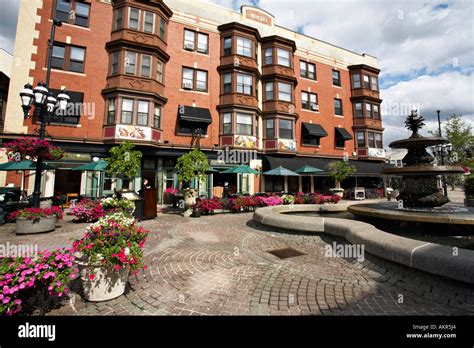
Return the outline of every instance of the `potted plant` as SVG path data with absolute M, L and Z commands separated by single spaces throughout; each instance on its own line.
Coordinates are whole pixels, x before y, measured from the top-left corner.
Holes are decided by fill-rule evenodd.
M 327 168 L 331 177 L 335 180 L 335 188 L 330 188 L 330 192 L 343 198 L 344 189 L 341 188 L 341 182 L 351 175 L 355 174 L 356 172 L 355 166 L 351 165 L 348 161 L 333 161 L 328 164 Z
M 120 176 L 124 178 L 135 178 L 139 173 L 141 165 L 142 154 L 141 151 L 133 151 L 134 145 L 129 141 L 125 141 L 119 146 L 115 146 L 110 149 L 110 156 L 104 160 L 107 162 L 106 173 L 110 176 L 116 177 Z
M 94 201 L 89 199 L 83 199 L 79 202 L 70 204 L 70 214 L 74 216 L 74 222 L 94 222 L 105 215 L 102 204 L 98 201 Z
M 134 201 L 121 198 L 121 199 L 114 197 L 109 197 L 101 200 L 101 202 L 103 209 L 106 214 L 110 214 L 118 212 L 121 212 L 130 217 L 132 216 L 135 210 L 135 205 Z
M 118 297 L 124 293 L 130 272 L 137 272 L 144 267 L 143 254 L 143 249 L 148 233 L 145 229 L 136 225 L 136 220 L 120 212 L 103 217 L 88 227 L 86 235 L 73 243 L 73 250 L 77 255 L 81 280 L 86 300 L 96 302 L 109 300 Z
M 34 160 L 40 157 L 45 160 L 58 160 L 62 158 L 64 154 L 64 150 L 51 144 L 51 143 L 46 140 L 42 140 L 37 138 L 20 138 L 4 144 L 8 154 L 19 154 L 19 158 L 15 158 L 19 160 L 27 159 Z M 17 156 L 9 156 L 13 158 Z
M 190 188 L 192 180 L 197 177 L 199 182 L 204 179 L 205 173 L 209 167 L 207 156 L 203 152 L 198 149 L 194 149 L 178 158 L 176 166 L 178 170 L 178 178 L 186 187 L 183 193 L 185 202 L 185 215 L 190 216 L 192 212 L 192 208 L 195 203 L 195 198 L 196 192 L 194 189 Z
M 474 207 L 474 175 L 471 175 L 466 177 L 464 181 L 465 201 L 465 205 L 469 207 Z
M 48 232 L 54 230 L 57 222 L 63 218 L 63 211 L 57 206 L 49 208 L 25 208 L 12 213 L 8 216 L 8 220 L 16 220 L 15 233 L 20 234 L 27 234 Z

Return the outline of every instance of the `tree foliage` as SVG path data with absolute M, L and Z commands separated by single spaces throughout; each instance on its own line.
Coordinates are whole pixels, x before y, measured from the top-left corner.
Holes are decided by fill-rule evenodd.
M 355 174 L 356 172 L 356 168 L 347 161 L 341 161 L 343 160 L 339 161 L 334 161 L 330 162 L 327 166 L 327 168 L 331 177 L 335 179 L 336 183 L 336 187 L 338 187 L 339 186 L 341 181 L 342 181 L 351 175 Z
M 107 174 L 111 176 L 115 175 L 119 175 L 123 174 L 125 178 L 131 178 L 136 177 L 141 166 L 141 161 L 142 155 L 141 151 L 133 151 L 134 145 L 130 141 L 126 141 L 118 146 L 112 147 L 110 151 L 110 156 L 105 159 L 107 166 L 106 170 Z
M 208 158 L 203 152 L 198 149 L 194 149 L 189 152 L 185 154 L 178 158 L 176 166 L 178 170 L 178 179 L 185 182 L 189 184 L 191 180 L 197 177 L 201 180 L 204 179 L 205 172 L 209 169 Z
M 449 141 L 453 146 L 453 154 L 457 154 L 454 156 L 455 164 L 459 164 L 472 167 L 474 163 L 473 159 L 468 158 L 466 150 L 471 147 L 474 147 L 474 137 L 473 133 L 472 126 L 463 120 L 461 116 L 454 114 L 450 116 L 444 126 L 444 134 Z

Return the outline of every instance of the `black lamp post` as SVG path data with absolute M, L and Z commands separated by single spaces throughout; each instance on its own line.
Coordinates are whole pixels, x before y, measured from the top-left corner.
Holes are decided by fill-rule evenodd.
M 65 111 L 70 98 L 64 89 L 56 97 L 48 90 L 50 77 L 52 53 L 54 44 L 55 28 L 62 25 L 61 21 L 54 19 L 51 28 L 51 34 L 48 46 L 48 55 L 46 79 L 46 84 L 41 80 L 34 89 L 30 83 L 26 84 L 20 94 L 21 101 L 25 119 L 30 118 L 29 113 L 34 104 L 35 110 L 34 112 L 40 122 L 39 139 L 44 140 L 46 132 L 46 124 L 49 120 L 49 118 L 56 110 Z M 41 178 L 43 161 L 42 156 L 38 153 L 36 165 L 33 198 L 33 207 L 40 207 L 41 183 Z

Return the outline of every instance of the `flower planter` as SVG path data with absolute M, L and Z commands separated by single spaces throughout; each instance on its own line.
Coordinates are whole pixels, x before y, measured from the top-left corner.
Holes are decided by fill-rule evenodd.
M 83 287 L 84 297 L 87 301 L 96 302 L 107 301 L 119 297 L 124 293 L 126 285 L 128 281 L 129 272 L 129 268 L 122 268 L 118 270 L 101 266 L 94 266 L 82 262 L 78 262 L 80 271 L 80 276 Z
M 15 234 L 29 234 L 49 232 L 55 230 L 57 220 L 56 216 L 52 216 L 41 218 L 37 220 L 33 220 L 22 218 L 17 218 L 15 228 Z

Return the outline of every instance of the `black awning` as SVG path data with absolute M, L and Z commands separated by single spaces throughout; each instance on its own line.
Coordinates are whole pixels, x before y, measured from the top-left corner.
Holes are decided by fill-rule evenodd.
M 196 107 L 187 106 L 181 105 L 178 110 L 180 116 L 180 120 L 184 121 L 201 123 L 210 124 L 212 123 L 212 119 L 211 114 L 209 109 Z
M 328 136 L 328 134 L 324 128 L 319 124 L 306 123 L 302 123 L 302 132 L 313 136 L 320 137 L 324 137 Z
M 340 128 L 336 127 L 335 129 L 336 131 L 336 135 L 339 135 L 341 137 L 345 140 L 352 140 L 353 138 L 351 134 L 344 128 Z
M 266 171 L 282 166 L 290 170 L 294 171 L 303 166 L 307 165 L 318 168 L 323 169 L 323 172 L 314 173 L 315 176 L 329 176 L 327 169 L 327 165 L 331 162 L 337 159 L 326 158 L 308 157 L 299 156 L 289 157 L 265 155 L 262 155 L 262 171 Z M 381 177 L 381 171 L 386 167 L 392 167 L 392 166 L 382 162 L 353 160 L 349 160 L 349 163 L 356 167 L 356 174 L 352 176 L 363 177 Z

